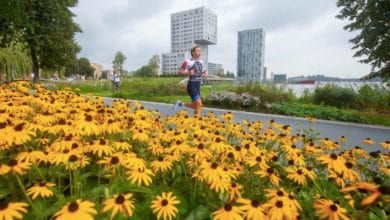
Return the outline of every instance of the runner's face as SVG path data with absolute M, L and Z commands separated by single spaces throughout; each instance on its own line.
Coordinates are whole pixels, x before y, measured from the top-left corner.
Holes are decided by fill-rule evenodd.
M 201 54 L 201 48 L 198 47 L 196 48 L 195 49 L 192 55 L 193 55 L 193 58 L 199 58 Z

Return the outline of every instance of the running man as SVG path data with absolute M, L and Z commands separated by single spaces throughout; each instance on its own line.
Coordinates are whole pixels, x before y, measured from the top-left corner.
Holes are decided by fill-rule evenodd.
M 202 61 L 200 59 L 201 54 L 201 50 L 200 46 L 196 45 L 191 48 L 191 58 L 185 60 L 182 65 L 178 72 L 179 75 L 188 75 L 187 91 L 192 101 L 191 103 L 183 103 L 178 100 L 174 106 L 175 112 L 178 107 L 185 106 L 194 109 L 194 116 L 200 117 L 201 111 L 203 106 L 200 92 L 200 88 L 201 82 L 203 77 L 207 76 L 207 72 L 204 70 Z

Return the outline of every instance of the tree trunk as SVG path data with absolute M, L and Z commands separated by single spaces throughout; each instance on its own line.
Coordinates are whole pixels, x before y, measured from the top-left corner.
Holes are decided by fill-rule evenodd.
M 35 46 L 30 45 L 31 56 L 32 62 L 32 68 L 34 76 L 33 77 L 33 82 L 36 83 L 39 81 L 39 64 L 35 48 L 33 47 Z

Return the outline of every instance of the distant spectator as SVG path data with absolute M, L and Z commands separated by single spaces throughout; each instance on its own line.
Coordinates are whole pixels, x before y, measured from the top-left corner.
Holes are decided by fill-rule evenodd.
M 120 79 L 120 75 L 119 73 L 115 71 L 113 77 L 112 76 L 112 81 L 114 86 L 114 90 L 117 91 L 119 90 L 121 80 Z

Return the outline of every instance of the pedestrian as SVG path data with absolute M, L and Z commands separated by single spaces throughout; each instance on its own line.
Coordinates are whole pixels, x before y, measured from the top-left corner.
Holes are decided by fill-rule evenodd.
M 114 86 L 114 90 L 117 91 L 119 90 L 120 82 L 121 82 L 120 78 L 120 74 L 116 71 L 115 70 L 112 80 Z
M 188 75 L 187 91 L 191 99 L 192 103 L 183 103 L 179 100 L 177 100 L 174 106 L 175 111 L 180 107 L 185 106 L 194 109 L 194 116 L 198 117 L 201 115 L 201 111 L 203 106 L 202 99 L 200 92 L 200 88 L 202 77 L 206 77 L 207 73 L 203 67 L 203 63 L 200 59 L 201 53 L 201 49 L 199 45 L 194 45 L 191 49 L 191 58 L 185 59 L 178 72 L 179 75 Z

